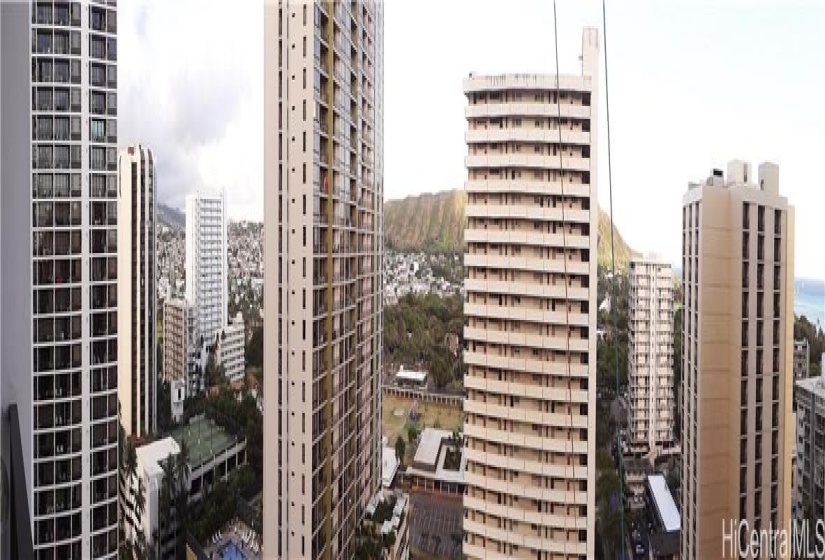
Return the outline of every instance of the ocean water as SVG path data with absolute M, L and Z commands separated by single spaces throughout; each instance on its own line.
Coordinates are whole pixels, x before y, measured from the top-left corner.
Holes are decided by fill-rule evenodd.
M 800 316 L 804 315 L 814 324 L 819 323 L 825 331 L 825 281 L 809 279 L 798 279 L 795 281 L 794 310 L 795 314 Z

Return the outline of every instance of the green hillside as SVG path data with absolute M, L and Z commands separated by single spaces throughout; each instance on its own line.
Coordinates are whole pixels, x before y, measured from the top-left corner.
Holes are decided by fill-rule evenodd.
M 409 197 L 399 200 L 387 200 L 384 205 L 385 237 L 386 243 L 389 248 L 400 251 L 446 252 L 463 251 L 464 211 L 466 204 L 466 193 L 462 190 L 450 190 Z M 607 214 L 600 208 L 598 239 L 598 262 L 600 266 L 610 267 L 610 220 Z M 613 227 L 617 269 L 625 271 L 633 251 L 624 241 L 616 226 Z
M 384 211 L 385 241 L 388 247 L 400 251 L 452 252 L 462 250 L 464 223 L 464 210 L 466 203 L 466 194 L 460 189 L 409 197 L 401 200 L 385 200 Z

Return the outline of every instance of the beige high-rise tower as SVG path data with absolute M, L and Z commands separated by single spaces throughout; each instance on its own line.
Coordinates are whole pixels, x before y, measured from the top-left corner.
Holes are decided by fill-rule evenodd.
M 599 34 L 594 28 L 583 31 L 581 76 L 530 75 L 470 76 L 465 82 L 468 156 L 466 253 L 465 362 L 467 462 L 463 551 L 466 558 L 592 558 L 594 554 L 595 515 L 595 440 L 597 233 L 598 229 L 597 172 Z
M 264 548 L 266 558 L 352 558 L 355 554 L 355 535 L 368 503 L 381 485 L 381 417 L 379 382 L 382 361 L 383 153 L 383 2 L 294 2 L 266 0 L 264 10 L 265 290 L 264 399 Z
M 118 288 L 122 308 L 131 311 L 118 314 L 118 395 L 123 429 L 127 436 L 144 437 L 155 432 L 156 425 L 157 371 L 156 249 L 156 199 L 155 166 L 153 151 L 140 143 L 123 149 L 119 155 L 118 218 L 118 236 L 121 242 L 118 252 Z
M 674 451 L 674 384 L 673 357 L 674 285 L 671 265 L 658 257 L 652 255 L 646 258 L 632 257 L 629 268 L 630 300 L 628 359 L 628 372 L 630 411 L 629 434 L 631 451 L 644 454 L 653 459 L 663 453 Z
M 727 180 L 718 169 L 702 184 L 692 184 L 683 198 L 683 245 L 684 303 L 682 399 L 683 404 L 682 557 L 686 559 L 737 557 L 739 539 L 725 540 L 741 520 L 747 520 L 746 545 L 753 529 L 788 528 L 791 496 L 791 454 L 794 444 L 794 423 L 791 417 L 792 405 L 794 214 L 786 199 L 779 195 L 779 167 L 768 162 L 759 166 L 758 177 L 752 176 L 749 164 L 734 160 L 728 166 Z

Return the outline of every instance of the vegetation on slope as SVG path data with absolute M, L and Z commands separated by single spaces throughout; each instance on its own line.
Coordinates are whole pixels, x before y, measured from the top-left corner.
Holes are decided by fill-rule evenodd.
M 462 190 L 450 190 L 436 193 L 385 201 L 384 209 L 385 229 L 385 238 L 388 248 L 404 252 L 462 252 L 465 220 L 466 193 Z M 599 214 L 598 247 L 598 265 L 610 268 L 611 256 L 610 237 L 611 223 L 608 215 L 600 209 Z M 625 242 L 614 224 L 613 228 L 617 271 L 626 271 L 629 260 L 634 252 Z
M 463 234 L 465 224 L 464 212 L 466 204 L 466 195 L 463 190 L 452 190 L 441 192 L 385 201 L 384 212 L 385 239 L 388 247 L 401 252 L 462 252 Z

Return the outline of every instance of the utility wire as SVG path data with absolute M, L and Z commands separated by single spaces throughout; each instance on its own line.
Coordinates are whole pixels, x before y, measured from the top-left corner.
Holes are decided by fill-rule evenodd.
M 573 402 L 571 380 L 571 367 L 570 344 L 571 327 L 569 318 L 570 310 L 570 304 L 568 294 L 569 279 L 567 262 L 568 258 L 566 233 L 567 223 L 565 213 L 565 206 L 567 202 L 564 189 L 564 181 L 563 154 L 564 148 L 562 138 L 560 94 L 560 87 L 558 53 L 558 29 L 557 25 L 556 0 L 553 3 L 554 28 L 555 80 L 555 91 L 557 110 L 558 149 L 559 159 L 561 206 L 562 238 L 563 252 L 563 271 L 565 318 L 565 349 L 567 392 L 566 407 L 567 407 L 569 423 L 567 427 L 567 439 L 570 445 L 566 461 L 569 467 L 574 452 L 573 429 Z M 565 529 L 569 529 L 568 524 L 569 517 L 565 516 Z
M 610 236 L 612 277 L 611 278 L 611 311 L 613 326 L 613 344 L 616 387 L 616 398 L 619 403 L 619 420 L 621 424 L 621 404 L 619 400 L 619 356 L 618 347 L 619 339 L 616 288 L 616 274 L 613 217 L 613 200 L 611 154 L 610 129 L 608 67 L 606 11 L 606 1 L 602 0 L 605 71 L 605 92 L 608 162 L 608 174 L 609 206 L 611 225 Z M 620 451 L 619 431 L 617 431 L 616 438 L 617 453 L 619 457 L 618 465 L 619 495 L 619 501 L 621 521 L 620 527 L 621 541 L 621 558 L 625 558 L 625 530 L 623 484 L 623 466 Z

